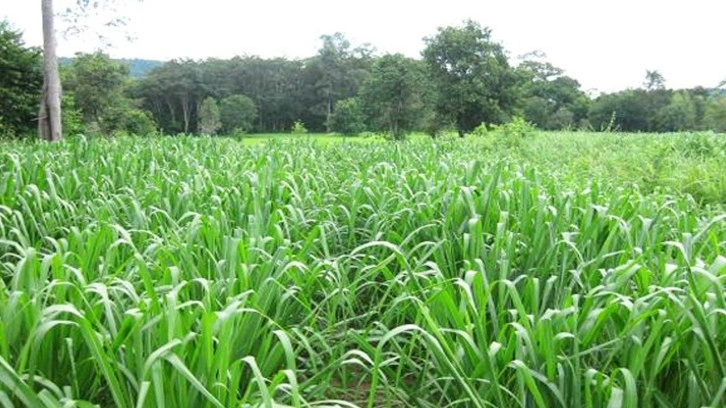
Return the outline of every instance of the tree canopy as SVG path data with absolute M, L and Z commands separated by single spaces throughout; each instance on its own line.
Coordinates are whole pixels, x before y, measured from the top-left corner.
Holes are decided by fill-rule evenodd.
M 39 49 L 25 46 L 20 32 L 15 30 L 6 22 L 0 20 L 0 135 L 23 135 L 37 128 L 37 107 L 43 79 L 41 61 L 42 55 Z
M 373 65 L 370 75 L 361 92 L 366 112 L 369 118 L 369 122 L 372 128 L 389 132 L 396 138 L 401 138 L 406 134 L 416 129 L 420 124 L 424 116 L 422 114 L 425 108 L 425 92 L 424 83 L 425 79 L 424 66 L 417 61 L 399 54 L 381 56 Z
M 517 102 L 517 78 L 507 59 L 502 45 L 493 41 L 491 37 L 491 31 L 470 20 L 462 26 L 440 28 L 436 36 L 425 38 L 424 58 L 431 72 L 431 78 L 437 90 L 436 110 L 443 116 L 452 118 L 460 135 L 470 131 L 482 123 L 502 123 L 508 119 Z
M 240 132 L 247 132 L 251 130 L 254 122 L 258 114 L 257 108 L 253 100 L 244 95 L 232 95 L 222 99 L 220 108 L 221 112 L 221 121 L 223 130 L 229 134 Z
M 328 121 L 327 126 L 331 131 L 340 133 L 344 135 L 355 135 L 360 133 L 365 130 L 364 116 L 359 102 L 357 98 L 349 98 L 336 102 L 335 108 Z
M 483 123 L 498 124 L 519 116 L 541 129 L 552 130 L 568 128 L 655 132 L 723 128 L 721 110 L 726 93 L 720 87 L 671 90 L 658 70 L 647 70 L 642 87 L 590 97 L 575 78 L 550 62 L 542 52 L 532 52 L 512 62 L 502 44 L 495 41 L 489 29 L 469 20 L 458 26 L 442 27 L 432 36 L 424 38 L 422 58 L 416 59 L 397 54 L 379 55 L 370 44 L 352 44 L 342 33 L 320 36 L 320 49 L 309 58 L 295 59 L 240 56 L 229 59 L 179 60 L 146 63 L 143 76 L 137 78 L 130 71 L 130 62 L 113 60 L 103 53 L 81 54 L 62 61 L 63 107 L 71 110 L 62 118 L 70 133 L 83 131 L 146 133 L 159 129 L 166 134 L 204 134 L 201 106 L 211 98 L 218 106 L 222 133 L 253 132 L 288 132 L 297 122 L 313 132 L 336 131 L 332 126 L 343 117 L 361 117 L 364 130 L 387 132 L 400 139 L 413 130 L 424 130 L 433 135 L 447 128 L 465 135 Z M 32 107 L 41 96 L 42 52 L 23 46 L 21 35 L 3 24 L 1 40 L 6 46 L 0 50 L 0 87 L 3 133 L 23 134 L 37 126 L 40 116 Z M 95 6 L 83 0 L 76 13 L 86 13 Z M 336 116 L 336 108 L 347 110 Z
M 528 56 L 517 68 L 517 72 L 520 78 L 521 84 L 522 109 L 526 120 L 540 128 L 549 130 L 570 127 L 580 127 L 587 126 L 586 122 L 590 101 L 577 80 L 565 75 L 563 70 L 544 60 L 544 54 Z

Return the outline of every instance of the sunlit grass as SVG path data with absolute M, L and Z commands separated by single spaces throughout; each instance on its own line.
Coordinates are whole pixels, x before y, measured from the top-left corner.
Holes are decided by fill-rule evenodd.
M 69 140 L 59 144 L 3 143 L 0 161 L 0 406 L 84 406 L 83 401 L 105 407 L 368 406 L 446 407 L 721 407 L 726 393 L 726 238 L 724 142 L 720 135 L 602 135 L 539 134 L 517 149 L 493 150 L 481 140 L 448 138 L 434 142 L 420 136 L 406 143 L 341 141 L 334 137 L 266 138 L 262 144 L 232 139 L 188 138 Z

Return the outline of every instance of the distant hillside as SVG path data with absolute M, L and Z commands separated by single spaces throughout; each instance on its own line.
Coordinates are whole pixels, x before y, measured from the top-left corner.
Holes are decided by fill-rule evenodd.
M 156 60 L 134 59 L 116 59 L 116 61 L 123 63 L 129 66 L 130 72 L 130 76 L 133 78 L 138 78 L 143 77 L 148 74 L 151 70 L 164 64 L 165 62 Z M 59 63 L 63 65 L 71 64 L 72 58 L 64 57 L 59 58 Z
M 152 70 L 157 67 L 161 66 L 165 64 L 165 62 L 156 60 L 134 59 L 120 59 L 119 62 L 125 63 L 129 66 L 130 70 L 130 76 L 133 78 L 137 78 L 142 77 L 146 75 Z

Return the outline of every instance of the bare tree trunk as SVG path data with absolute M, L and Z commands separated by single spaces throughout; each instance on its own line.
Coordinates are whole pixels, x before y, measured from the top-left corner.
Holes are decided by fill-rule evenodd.
M 330 126 L 330 119 L 332 115 L 333 110 L 332 95 L 332 83 L 330 83 L 328 87 L 327 103 L 327 107 L 326 124 L 325 122 L 326 129 L 329 133 L 331 131 Z
M 39 135 L 41 139 L 51 141 L 58 141 L 62 138 L 61 111 L 61 88 L 56 51 L 56 38 L 54 28 L 54 17 L 52 0 L 42 0 L 42 16 L 44 47 L 44 80 L 42 96 L 39 113 Z
M 168 108 L 171 118 L 171 122 L 173 126 L 177 126 L 176 119 L 176 114 L 175 109 L 173 105 L 173 103 L 168 97 L 164 99 Z
M 182 101 L 182 108 L 184 124 L 184 134 L 188 134 L 189 133 L 191 114 L 191 110 L 190 103 L 187 97 L 183 97 L 181 103 Z

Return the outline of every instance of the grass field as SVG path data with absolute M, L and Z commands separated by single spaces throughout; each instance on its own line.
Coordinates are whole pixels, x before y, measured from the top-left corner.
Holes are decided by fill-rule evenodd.
M 280 133 L 278 134 L 253 134 L 245 135 L 238 139 L 246 145 L 254 145 L 263 144 L 272 141 L 312 141 L 324 145 L 330 143 L 364 143 L 381 141 L 381 137 L 377 137 L 373 135 L 359 136 L 346 136 L 338 134 L 319 134 L 315 133 L 305 134 L 300 134 Z M 422 133 L 410 135 L 410 140 L 418 140 L 430 138 L 430 137 Z
M 422 137 L 403 143 L 329 137 L 221 139 L 202 138 L 70 139 L 58 144 L 0 142 L 0 400 L 1 406 L 236 407 L 242 406 L 545 407 L 724 407 L 726 400 L 726 136 L 711 134 L 644 135 L 626 134 L 542 133 L 509 148 L 477 138 L 432 141 Z

